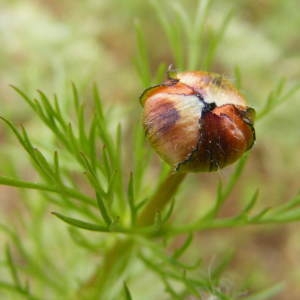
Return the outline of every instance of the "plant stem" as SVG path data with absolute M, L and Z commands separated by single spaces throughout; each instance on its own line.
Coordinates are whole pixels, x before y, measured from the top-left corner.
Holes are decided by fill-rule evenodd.
M 117 282 L 122 278 L 122 274 L 126 268 L 132 255 L 134 247 L 132 239 L 127 239 L 125 240 L 118 240 L 110 250 L 106 254 L 103 263 L 97 268 L 95 272 L 83 285 L 79 290 L 75 299 L 109 299 L 106 297 L 110 297 L 112 292 L 116 292 L 119 285 Z M 138 218 L 138 226 L 148 226 L 154 223 L 156 213 L 161 211 L 173 198 L 179 186 L 185 177 L 187 173 L 177 173 L 171 172 L 168 176 L 159 186 Z M 120 286 L 124 286 L 122 282 Z
M 92 275 L 80 288 L 75 298 L 77 300 L 102 299 L 115 299 L 114 295 L 119 288 L 123 287 L 123 282 L 120 282 L 120 277 L 122 280 L 122 275 L 124 271 L 129 263 L 131 256 L 133 252 L 133 244 L 131 239 L 126 239 L 124 240 L 118 240 L 114 245 L 105 255 L 103 262 L 97 267 L 95 271 Z
M 186 173 L 171 172 L 168 176 L 160 185 L 157 190 L 148 203 L 140 215 L 138 219 L 138 224 L 141 226 L 147 226 L 153 224 L 155 217 L 156 213 L 161 211 L 172 199 L 176 192 L 180 184 L 186 176 Z

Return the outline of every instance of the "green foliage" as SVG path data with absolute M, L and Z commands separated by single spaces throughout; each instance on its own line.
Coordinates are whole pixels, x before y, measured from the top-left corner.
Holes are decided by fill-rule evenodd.
M 300 85 L 298 84 L 290 88 L 286 91 L 286 79 L 281 79 L 275 87 L 269 94 L 264 106 L 263 107 L 259 112 L 257 116 L 258 120 L 269 114 L 271 111 L 277 107 L 290 99 L 299 91 L 300 87 Z
M 183 224 L 176 220 L 176 215 L 180 213 L 176 208 L 177 188 L 183 179 L 168 174 L 169 168 L 163 164 L 155 182 L 150 150 L 145 146 L 144 133 L 140 123 L 130 129 L 131 137 L 125 136 L 130 116 L 125 114 L 125 124 L 120 124 L 113 116 L 113 109 L 105 106 L 95 85 L 88 100 L 82 101 L 76 86 L 72 84 L 72 107 L 66 113 L 61 106 L 62 99 L 56 96 L 51 98 L 39 90 L 37 98 L 31 97 L 17 87 L 12 87 L 39 119 L 40 125 L 48 129 L 52 142 L 46 147 L 38 145 L 26 127 L 19 127 L 5 117 L 1 117 L 28 156 L 37 176 L 37 181 L 16 176 L 0 175 L 0 185 L 19 188 L 22 192 L 22 199 L 29 204 L 30 218 L 22 216 L 29 232 L 24 234 L 12 226 L 1 224 L 0 228 L 10 242 L 4 249 L 5 261 L 1 266 L 5 275 L 0 277 L 0 290 L 13 297 L 17 295 L 33 299 L 135 299 L 135 282 L 139 282 L 139 272 L 151 273 L 155 277 L 153 289 L 166 293 L 163 299 L 186 299 L 191 296 L 197 299 L 235 299 L 245 292 L 238 287 L 229 291 L 223 286 L 222 277 L 233 255 L 231 251 L 223 254 L 209 271 L 201 255 L 188 264 L 185 256 L 192 247 L 196 235 L 207 230 L 240 227 L 265 224 L 282 224 L 300 220 L 300 193 L 282 203 L 261 207 L 260 191 L 264 188 L 260 186 L 248 193 L 244 206 L 237 212 L 229 217 L 221 216 L 221 211 L 232 195 L 247 165 L 249 152 L 236 164 L 235 168 L 227 179 L 220 179 L 215 188 L 215 197 L 205 211 L 199 212 L 196 220 Z M 184 5 L 179 2 L 170 3 L 170 13 L 157 1 L 150 1 L 167 38 L 177 69 L 211 68 L 225 31 L 233 14 L 231 10 L 223 18 L 220 26 L 215 31 L 207 32 L 205 26 L 212 0 L 197 1 L 195 16 L 187 12 Z M 139 79 L 144 87 L 158 82 L 167 68 L 166 62 L 161 63 L 153 73 L 149 47 L 140 21 L 135 22 L 137 53 L 134 60 Z M 70 255 L 72 267 L 57 258 L 57 252 L 53 254 L 43 236 L 46 230 L 42 225 L 43 218 L 47 222 L 54 222 L 61 232 L 67 224 L 69 229 L 65 244 L 60 246 L 70 252 L 81 251 L 85 253 Z M 285 81 L 280 81 L 270 94 L 264 105 L 258 113 L 258 119 L 266 117 L 278 105 L 291 98 L 299 89 L 299 85 L 285 89 Z M 243 299 L 249 300 L 272 299 L 284 286 L 280 283 Z M 180 237 L 185 238 L 178 247 L 170 246 Z M 240 69 L 236 68 L 237 86 L 241 83 Z M 30 190 L 40 193 L 30 193 L 27 201 L 25 191 Z M 85 266 L 89 266 L 87 273 L 81 274 Z M 154 203 L 165 203 L 160 206 L 150 207 Z M 30 240 L 29 245 L 22 242 L 26 239 Z M 51 217 L 44 217 L 51 210 Z M 37 206 L 34 197 L 40 202 Z M 209 44 L 203 43 L 209 38 Z

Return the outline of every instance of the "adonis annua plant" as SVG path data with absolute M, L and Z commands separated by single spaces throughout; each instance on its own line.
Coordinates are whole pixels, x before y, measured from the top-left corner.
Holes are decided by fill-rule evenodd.
M 201 61 L 197 54 L 204 49 L 201 39 L 209 1 L 200 1 L 195 18 L 187 19 L 185 9 L 174 4 L 174 13 L 182 23 L 181 27 L 172 28 L 165 20 L 156 1 L 153 5 L 166 33 L 176 67 L 182 72 L 167 68 L 165 63 L 158 67 L 156 75 L 152 75 L 143 32 L 137 22 L 136 29 L 138 52 L 135 62 L 143 86 L 137 94 L 142 94 L 140 101 L 143 107 L 131 122 L 132 115 L 124 111 L 121 123 L 114 115 L 114 110 L 105 105 L 96 86 L 92 89 L 90 100 L 82 100 L 74 83 L 72 87 L 72 108 L 67 112 L 63 110 L 58 97 L 50 97 L 39 90 L 35 99 L 17 87 L 12 87 L 39 119 L 40 124 L 47 129 L 51 142 L 46 145 L 35 140 L 29 129 L 15 124 L 3 115 L 1 119 L 25 151 L 36 174 L 36 180 L 25 179 L 20 175 L 0 174 L 0 185 L 18 188 L 28 210 L 27 214 L 20 216 L 23 228 L 14 227 L 7 222 L 0 225 L 7 238 L 7 243 L 1 263 L 0 290 L 4 295 L 29 299 L 155 299 L 271 299 L 283 286 L 277 285 L 262 291 L 250 293 L 243 287 L 225 288 L 222 279 L 222 274 L 229 260 L 225 253 L 208 272 L 200 252 L 188 263 L 184 254 L 203 245 L 194 245 L 195 236 L 208 230 L 241 227 L 264 224 L 281 224 L 300 220 L 300 194 L 280 204 L 258 210 L 256 206 L 259 199 L 258 189 L 249 192 L 244 207 L 230 216 L 222 216 L 220 212 L 230 197 L 245 168 L 255 140 L 255 125 L 281 103 L 291 98 L 300 87 L 286 88 L 282 80 L 271 92 L 263 107 L 255 112 L 244 99 L 238 89 L 223 76 L 207 72 L 200 72 L 199 68 L 210 69 L 218 45 L 231 14 L 225 17 L 221 27 L 211 39 L 209 49 Z M 180 211 L 175 208 L 180 195 L 178 187 L 186 188 L 184 180 L 192 172 L 217 172 L 231 163 L 236 163 L 229 176 L 215 183 L 215 197 L 208 202 L 206 209 L 195 213 L 196 219 L 180 221 Z M 162 162 L 158 171 L 153 162 L 153 151 L 148 145 L 151 144 L 166 163 Z M 183 32 L 187 40 L 188 51 L 177 41 Z M 162 73 L 167 73 L 167 78 L 162 85 Z M 186 210 L 194 210 L 190 202 Z M 136 98 L 136 108 L 141 104 Z M 55 248 L 51 241 L 56 241 Z

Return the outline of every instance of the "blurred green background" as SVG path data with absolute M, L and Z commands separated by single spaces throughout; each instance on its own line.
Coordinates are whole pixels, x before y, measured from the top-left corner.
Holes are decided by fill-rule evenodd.
M 60 97 L 64 109 L 68 111 L 70 82 L 75 82 L 83 98 L 88 96 L 93 83 L 98 85 L 104 102 L 117 108 L 116 118 L 128 120 L 131 112 L 140 112 L 138 98 L 143 89 L 135 68 L 136 42 L 134 23 L 138 21 L 145 33 L 153 73 L 160 63 L 171 64 L 173 60 L 165 35 L 149 2 L 137 0 L 116 1 L 108 0 L 66 1 L 34 0 L 1 0 L 0 5 L 0 66 L 1 114 L 30 129 L 38 142 L 48 144 L 47 135 L 40 127 L 40 123 L 9 85 L 13 84 L 33 96 L 38 88 L 51 95 L 56 92 Z M 242 92 L 247 98 L 249 103 L 258 110 L 262 107 L 270 91 L 282 77 L 286 78 L 288 87 L 300 83 L 300 16 L 300 2 L 296 0 L 261 0 L 227 1 L 215 0 L 212 4 L 206 26 L 208 30 L 214 30 L 229 9 L 234 8 L 234 15 L 217 52 L 216 59 L 210 71 L 219 72 L 234 80 L 235 68 L 239 68 L 242 81 Z M 252 228 L 230 229 L 199 233 L 190 252 L 200 251 L 209 268 L 219 254 L 223 255 L 226 250 L 234 250 L 233 258 L 228 268 L 225 285 L 231 290 L 247 284 L 257 290 L 283 280 L 286 284 L 284 291 L 274 300 L 300 299 L 300 250 L 299 223 L 282 226 L 264 226 Z M 223 209 L 223 215 L 230 215 L 240 207 L 240 199 L 256 187 L 260 187 L 260 201 L 259 206 L 263 207 L 286 201 L 298 192 L 300 187 L 300 136 L 299 123 L 300 103 L 298 95 L 289 100 L 256 125 L 257 140 L 246 169 L 230 200 Z M 230 168 L 214 174 L 199 174 L 190 176 L 181 192 L 181 201 L 178 205 L 184 212 L 181 217 L 185 223 L 190 219 L 195 208 L 205 206 L 205 199 L 212 198 L 218 180 L 230 172 Z M 34 177 L 24 154 L 12 138 L 6 127 L 0 125 L 1 156 L 0 173 L 5 174 L 17 172 L 26 178 Z M 14 189 L 0 186 L 0 210 L 5 220 L 14 223 L 19 214 L 25 213 L 18 194 Z M 188 12 L 193 12 L 196 1 L 182 1 Z M 168 14 L 169 0 L 161 1 L 162 9 Z

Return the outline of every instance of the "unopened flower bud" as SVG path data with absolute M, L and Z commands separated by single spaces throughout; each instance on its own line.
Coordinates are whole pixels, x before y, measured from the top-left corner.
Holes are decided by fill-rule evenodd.
M 253 146 L 255 139 L 255 133 L 253 125 L 256 110 L 247 106 L 244 98 L 230 82 L 219 74 L 197 71 L 193 72 L 169 73 L 169 78 L 162 84 L 146 89 L 141 96 L 141 102 L 144 107 L 143 119 L 146 135 L 153 147 L 163 160 L 170 164 L 176 171 L 191 172 L 197 172 L 216 171 L 234 162 L 241 157 L 243 153 Z

